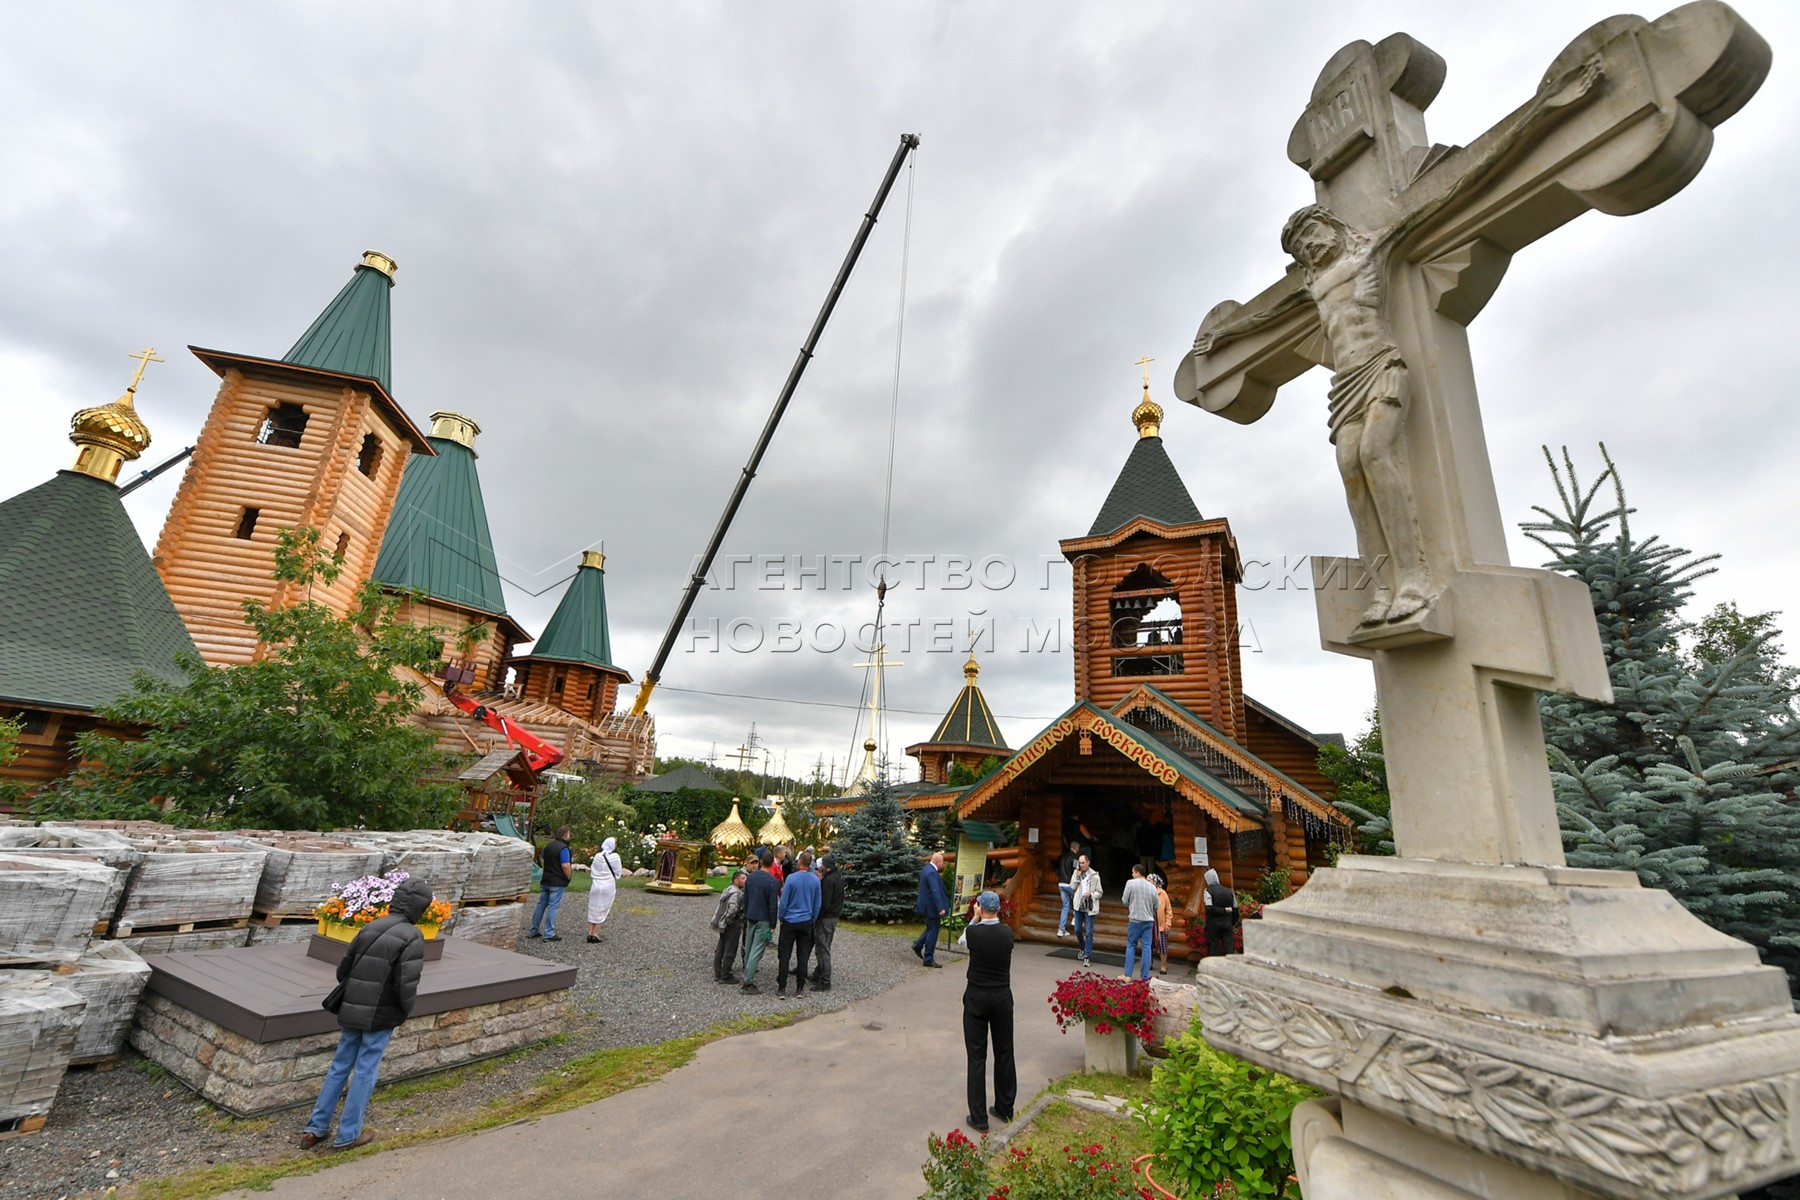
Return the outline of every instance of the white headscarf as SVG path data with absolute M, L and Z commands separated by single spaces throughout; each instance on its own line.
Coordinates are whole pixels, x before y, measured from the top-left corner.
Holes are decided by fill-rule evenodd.
M 611 854 L 616 848 L 616 839 L 613 837 L 607 837 L 603 842 L 600 848 L 601 854 Z
M 1216 869 L 1207 868 L 1204 875 L 1204 880 L 1207 885 L 1219 885 L 1221 881 Z

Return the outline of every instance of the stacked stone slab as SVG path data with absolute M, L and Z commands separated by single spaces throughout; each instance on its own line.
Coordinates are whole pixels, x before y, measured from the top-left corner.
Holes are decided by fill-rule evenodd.
M 508 902 L 495 905 L 470 905 L 458 909 L 447 932 L 458 939 L 477 942 L 508 951 L 516 950 L 526 909 L 530 906 L 520 902 Z
M 206 1099 L 238 1116 L 248 1117 L 314 1102 L 339 1039 L 335 1032 L 258 1043 L 229 1030 L 158 994 L 145 996 L 131 1037 L 134 1047 L 162 1065 Z M 431 1072 L 504 1053 L 545 1039 L 561 1030 L 567 1012 L 569 991 L 560 990 L 412 1018 L 397 1030 L 382 1060 L 382 1080 L 390 1081 Z
M 0 829 L 0 850 L 27 852 L 35 857 L 73 858 L 95 861 L 115 869 L 112 888 L 102 906 L 99 921 L 108 925 L 116 915 L 130 873 L 143 856 L 121 832 L 109 830 L 10 823 Z M 97 924 L 96 933 L 107 932 Z
M 448 831 L 405 831 L 401 832 L 375 832 L 359 835 L 361 839 L 384 850 L 382 873 L 404 870 L 410 877 L 423 879 L 432 886 L 435 899 L 455 904 L 462 900 L 473 868 L 474 849 Z
M 88 859 L 0 852 L 0 964 L 41 963 L 73 964 L 87 948 L 116 884 L 116 869 Z
M 530 844 L 518 839 L 490 833 L 470 832 L 450 835 L 473 850 L 471 868 L 462 897 L 464 901 L 511 899 L 529 891 L 533 862 L 533 851 Z
M 0 971 L 0 1130 L 30 1130 L 40 1127 L 51 1108 L 72 1057 L 86 1004 L 81 995 L 41 971 Z
M 39 976 L 84 998 L 85 1006 L 70 1058 L 76 1066 L 115 1058 L 123 1046 L 151 971 L 144 959 L 120 941 L 98 941 L 74 966 L 74 970 L 8 972 L 8 976 Z
M 128 837 L 144 856 L 131 874 L 115 925 L 117 936 L 128 937 L 141 926 L 153 933 L 186 932 L 168 927 L 246 921 L 254 905 L 268 851 L 216 835 L 176 830 L 167 834 Z
M 384 856 L 382 849 L 359 842 L 348 836 L 262 831 L 242 831 L 236 836 L 248 845 L 268 851 L 254 898 L 253 911 L 261 915 L 307 916 L 333 895 L 333 888 L 351 880 L 381 872 Z

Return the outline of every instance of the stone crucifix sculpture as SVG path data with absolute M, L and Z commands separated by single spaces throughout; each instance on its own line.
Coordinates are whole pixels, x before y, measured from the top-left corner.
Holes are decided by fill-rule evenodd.
M 1317 201 L 1291 216 L 1280 241 L 1297 262 L 1283 279 L 1243 306 L 1229 301 L 1210 310 L 1174 381 L 1179 397 L 1242 423 L 1264 415 L 1280 386 L 1319 363 L 1333 368 L 1327 421 L 1357 534 L 1357 561 L 1314 559 L 1322 639 L 1327 649 L 1374 659 L 1398 847 L 1402 856 L 1490 863 L 1560 864 L 1563 860 L 1534 691 L 1550 690 L 1606 701 L 1612 695 L 1585 587 L 1575 580 L 1509 566 L 1465 330 L 1496 289 L 1514 253 L 1590 208 L 1623 215 L 1661 203 L 1694 177 L 1710 149 L 1711 129 L 1745 104 L 1767 74 L 1768 47 L 1723 4 L 1702 1 L 1653 22 L 1621 16 L 1597 24 L 1561 52 L 1528 102 L 1465 148 L 1430 144 L 1422 115 L 1444 82 L 1444 60 L 1405 33 L 1345 47 L 1324 68 L 1288 143 L 1288 157 L 1313 177 Z

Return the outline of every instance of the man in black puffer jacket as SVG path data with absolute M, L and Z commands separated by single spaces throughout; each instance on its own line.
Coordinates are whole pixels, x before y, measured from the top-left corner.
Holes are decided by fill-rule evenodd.
M 434 900 L 428 883 L 411 877 L 397 886 L 390 905 L 390 915 L 372 922 L 357 934 L 336 970 L 343 994 L 336 1011 L 341 1029 L 340 1041 L 300 1143 L 304 1150 L 318 1145 L 329 1131 L 332 1114 L 348 1084 L 334 1149 L 343 1150 L 372 1143 L 374 1134 L 362 1129 L 366 1108 L 376 1084 L 380 1061 L 396 1027 L 405 1021 L 414 1007 L 424 959 L 424 939 L 416 925 Z

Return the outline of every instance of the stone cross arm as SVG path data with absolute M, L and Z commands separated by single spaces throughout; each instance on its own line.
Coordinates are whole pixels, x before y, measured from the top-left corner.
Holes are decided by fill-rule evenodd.
M 1409 264 L 1421 270 L 1435 311 L 1464 325 L 1475 317 L 1496 289 L 1513 253 L 1591 208 L 1617 216 L 1640 212 L 1666 200 L 1694 178 L 1710 153 L 1713 128 L 1737 112 L 1764 82 L 1772 56 L 1767 43 L 1728 6 L 1715 0 L 1697 0 L 1650 22 L 1628 14 L 1604 19 L 1571 42 L 1548 68 L 1537 96 L 1466 147 L 1435 146 L 1414 156 L 1420 165 L 1404 187 L 1354 190 L 1339 157 L 1315 161 L 1300 147 L 1293 156 L 1315 176 L 1320 202 L 1364 230 L 1399 234 L 1387 260 L 1390 272 Z M 1317 364 L 1332 365 L 1316 313 L 1303 303 L 1304 286 L 1297 266 L 1247 304 L 1223 303 L 1209 312 L 1173 381 L 1177 397 L 1239 422 L 1255 421 L 1268 410 L 1279 387 Z M 1599 80 L 1570 107 L 1580 115 L 1546 124 L 1529 137 L 1517 136 L 1529 113 L 1555 107 L 1552 90 L 1581 71 L 1589 63 Z M 1358 47 L 1372 65 L 1401 38 L 1419 55 L 1432 53 L 1399 34 L 1374 47 L 1358 42 L 1332 62 L 1348 61 Z M 1372 84 L 1312 104 L 1347 109 L 1353 127 Z M 1399 133 L 1370 116 L 1366 141 L 1376 144 Z M 1398 90 L 1384 99 L 1395 109 L 1408 105 Z

